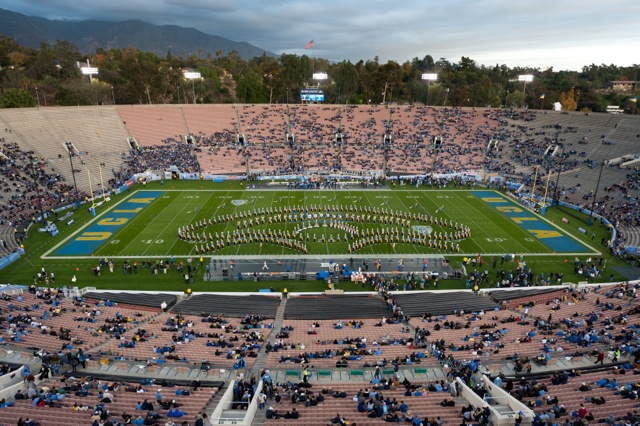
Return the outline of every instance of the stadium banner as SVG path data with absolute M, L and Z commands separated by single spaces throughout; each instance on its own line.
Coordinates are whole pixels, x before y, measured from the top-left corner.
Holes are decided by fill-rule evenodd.
M 229 180 L 246 180 L 246 176 L 240 175 L 220 175 L 204 173 L 205 174 L 195 173 L 179 173 L 178 176 L 180 180 L 210 180 L 216 182 L 221 182 Z M 172 178 L 172 171 L 164 171 L 164 179 L 171 180 Z M 152 180 L 158 180 L 163 178 L 158 177 Z
M 477 182 L 481 182 L 481 178 L 478 174 L 471 172 L 461 172 L 459 173 L 452 173 L 440 174 L 436 173 L 432 174 L 405 175 L 399 176 L 391 176 L 387 179 L 393 180 L 410 179 L 427 179 L 432 177 L 438 179 L 448 179 L 461 178 L 466 181 L 473 180 Z
M 623 248 L 626 252 L 626 253 L 637 256 L 640 255 L 640 247 L 627 246 Z
M 54 210 L 55 213 L 59 213 L 60 212 L 71 208 L 75 206 L 74 205 L 73 203 L 71 204 L 65 205 L 57 208 L 55 209 Z
M 274 175 L 262 176 L 258 176 L 258 180 L 303 180 L 303 177 L 300 175 L 295 175 L 291 174 L 293 175 Z
M 199 174 L 201 173 L 180 173 L 180 179 L 189 180 L 211 180 L 215 182 L 222 182 L 228 180 L 245 180 L 246 178 L 245 176 L 231 175 L 214 175 L 207 173 Z
M 507 188 L 512 190 L 519 191 L 521 190 L 524 185 L 522 183 L 509 181 L 506 183 Z
M 119 194 L 125 192 L 128 188 L 126 184 L 123 184 L 123 185 L 118 188 L 117 187 L 114 191 L 113 190 L 114 194 Z
M 13 253 L 9 255 L 2 258 L 0 258 L 0 270 L 17 260 L 18 260 L 20 256 L 19 255 L 18 253 Z
M 153 181 L 161 180 L 163 178 L 162 177 L 152 173 L 148 171 L 146 171 L 138 174 L 134 174 L 132 178 L 130 179 L 135 182 L 139 182 L 140 180 Z

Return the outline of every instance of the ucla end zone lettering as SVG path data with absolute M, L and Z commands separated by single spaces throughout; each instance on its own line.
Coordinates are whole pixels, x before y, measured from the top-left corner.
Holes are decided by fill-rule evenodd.
M 88 228 L 81 232 L 72 240 L 68 242 L 54 254 L 64 256 L 75 255 L 91 255 L 123 226 L 128 223 L 132 218 L 164 193 L 163 191 L 146 191 L 138 193 L 106 214 Z
M 517 205 L 509 200 L 498 195 L 492 191 L 473 191 L 474 195 L 517 224 L 552 250 L 557 253 L 584 253 L 588 252 L 587 248 L 576 241 L 566 236 L 546 222 L 522 207 Z

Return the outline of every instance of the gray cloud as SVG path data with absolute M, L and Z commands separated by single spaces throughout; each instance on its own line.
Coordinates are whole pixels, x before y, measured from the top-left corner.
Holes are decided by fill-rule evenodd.
M 553 67 L 557 69 L 575 69 L 593 63 L 615 63 L 619 65 L 629 65 L 637 60 L 632 52 L 640 51 L 639 38 L 625 36 L 627 29 L 635 28 L 640 11 L 640 3 L 636 0 L 610 0 L 606 2 L 591 0 L 563 0 L 552 2 L 544 0 L 523 0 L 512 2 L 501 0 L 406 0 L 398 3 L 380 0 L 327 0 L 320 2 L 281 0 L 93 0 L 84 3 L 73 0 L 5 0 L 2 7 L 22 13 L 58 19 L 92 19 L 111 20 L 140 19 L 156 24 L 171 24 L 197 28 L 204 32 L 251 43 L 277 53 L 305 53 L 334 60 L 349 59 L 353 61 L 379 56 L 382 61 L 395 60 L 400 62 L 430 54 L 436 59 L 443 57 L 456 62 L 462 55 L 488 65 L 505 63 L 510 66 Z M 313 37 L 317 46 L 312 52 L 304 51 L 304 44 Z

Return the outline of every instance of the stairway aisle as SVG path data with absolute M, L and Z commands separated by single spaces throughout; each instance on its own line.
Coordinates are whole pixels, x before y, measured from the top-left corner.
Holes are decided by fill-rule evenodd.
M 247 377 L 254 375 L 258 376 L 260 371 L 266 366 L 267 358 L 266 346 L 269 343 L 273 344 L 276 339 L 276 335 L 281 331 L 285 309 L 288 298 L 282 298 L 275 316 L 273 324 L 273 328 L 269 336 L 262 345 L 258 354 L 256 361 L 250 371 L 248 372 Z

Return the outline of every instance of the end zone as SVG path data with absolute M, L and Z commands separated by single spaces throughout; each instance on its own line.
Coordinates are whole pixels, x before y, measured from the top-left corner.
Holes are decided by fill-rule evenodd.
M 592 249 L 586 247 L 576 240 L 567 236 L 557 228 L 538 216 L 493 191 L 471 191 L 474 195 L 511 220 L 556 253 L 589 253 Z
M 146 207 L 165 192 L 163 191 L 139 191 L 129 199 L 109 211 L 98 221 L 83 231 L 73 239 L 67 242 L 53 254 L 60 256 L 89 256 L 117 231 L 121 228 Z

